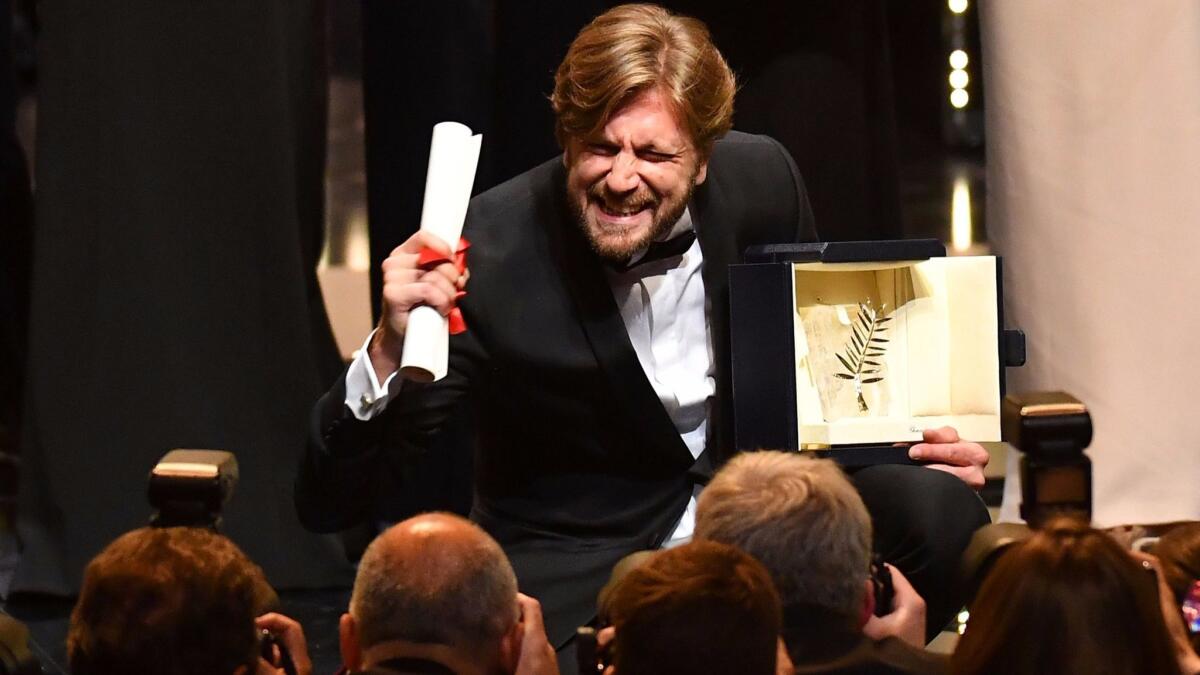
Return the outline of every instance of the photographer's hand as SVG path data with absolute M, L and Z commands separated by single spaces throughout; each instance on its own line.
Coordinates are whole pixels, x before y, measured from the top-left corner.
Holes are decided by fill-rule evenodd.
M 899 570 L 891 565 L 886 565 L 891 575 L 894 592 L 891 612 L 881 617 L 872 615 L 862 629 L 862 633 L 873 640 L 879 640 L 889 637 L 896 637 L 918 648 L 925 648 L 926 603 Z
M 1148 570 L 1153 571 L 1157 584 L 1160 606 L 1181 672 L 1189 675 L 1200 673 L 1200 658 L 1192 647 L 1190 637 L 1181 615 L 1180 608 L 1173 593 L 1165 580 L 1160 561 L 1155 556 L 1135 551 L 1132 556 Z
M 909 455 L 911 459 L 929 462 L 926 467 L 953 474 L 975 490 L 982 489 L 985 479 L 983 471 L 990 459 L 989 452 L 977 443 L 961 440 L 957 432 L 953 427 L 947 426 L 935 429 L 927 429 L 923 431 L 923 442 L 910 447 Z
M 313 667 L 307 649 L 306 641 L 302 626 L 296 621 L 279 613 L 269 613 L 256 618 L 256 628 L 269 630 L 287 650 L 296 668 L 297 675 L 312 675 Z
M 545 630 L 540 603 L 531 597 L 518 593 L 518 602 L 521 608 L 523 629 L 521 644 L 515 675 L 559 675 L 555 650 L 549 643 Z

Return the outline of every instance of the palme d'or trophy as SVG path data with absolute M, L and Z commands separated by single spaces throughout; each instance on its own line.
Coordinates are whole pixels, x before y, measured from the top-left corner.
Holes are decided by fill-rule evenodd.
M 871 305 L 871 299 L 864 303 L 858 303 L 859 310 L 856 318 L 851 327 L 851 337 L 845 347 L 845 356 L 841 353 L 834 353 L 846 371 L 833 373 L 835 377 L 853 381 L 859 410 L 864 413 L 869 412 L 869 408 L 863 396 L 862 385 L 877 383 L 885 379 L 881 373 L 882 363 L 871 359 L 884 358 L 889 340 L 882 335 L 889 329 L 884 324 L 891 321 L 891 317 L 882 316 L 887 303 L 882 304 L 877 312 Z

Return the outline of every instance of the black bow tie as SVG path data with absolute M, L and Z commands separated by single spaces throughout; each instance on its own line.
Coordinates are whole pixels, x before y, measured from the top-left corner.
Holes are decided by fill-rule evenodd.
M 689 230 L 679 235 L 665 241 L 655 241 L 650 244 L 645 254 L 634 262 L 610 263 L 611 267 L 618 272 L 627 272 L 637 267 L 650 263 L 680 257 L 689 250 L 696 239 L 695 230 Z

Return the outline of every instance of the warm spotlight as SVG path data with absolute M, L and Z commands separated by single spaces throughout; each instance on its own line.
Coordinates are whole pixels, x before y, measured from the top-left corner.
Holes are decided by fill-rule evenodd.
M 972 230 L 971 201 L 969 185 L 966 176 L 960 176 L 954 179 L 951 208 L 951 247 L 956 252 L 963 253 L 971 248 L 973 235 Z
M 950 95 L 950 102 L 952 106 L 958 109 L 964 108 L 970 101 L 969 94 L 963 89 L 954 89 Z
M 954 69 L 963 69 L 968 65 L 969 61 L 968 55 L 964 50 L 956 49 L 949 54 L 949 64 Z
M 948 0 L 948 6 L 951 12 L 958 14 L 965 12 L 968 6 L 968 0 Z
M 967 85 L 969 81 L 969 76 L 965 70 L 955 69 L 949 74 L 949 83 L 953 89 L 964 89 Z

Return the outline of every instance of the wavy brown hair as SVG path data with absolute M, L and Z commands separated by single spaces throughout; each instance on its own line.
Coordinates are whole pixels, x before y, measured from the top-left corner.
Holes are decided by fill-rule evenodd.
M 579 32 L 556 73 L 554 90 L 550 98 L 556 117 L 556 137 L 563 148 L 569 138 L 586 136 L 600 130 L 618 107 L 638 93 L 656 87 L 663 91 L 702 157 L 707 157 L 714 142 L 731 129 L 736 81 L 725 60 L 713 44 L 707 27 L 697 19 L 676 15 L 658 6 L 647 4 L 630 4 L 616 7 L 597 17 Z
M 261 569 L 228 539 L 203 528 L 143 528 L 121 535 L 87 565 L 79 598 L 71 616 L 67 642 L 68 661 L 73 675 L 110 675 L 116 673 L 154 673 L 158 675 L 230 674 L 240 665 L 252 666 L 257 660 L 257 640 L 254 619 L 277 600 Z
M 1075 519 L 1063 518 L 1049 522 L 1041 531 L 1002 554 L 972 603 L 967 628 L 953 655 L 951 668 L 955 674 L 981 675 L 1076 674 L 1097 675 L 1139 673 L 1174 674 L 1180 672 L 1161 611 L 1155 577 L 1109 536 Z
M 757 560 L 732 546 L 711 541 L 697 541 L 656 553 L 645 562 L 627 573 L 612 589 L 606 599 L 608 617 L 615 629 L 613 664 L 620 675 L 773 675 L 775 671 L 776 647 L 782 623 L 780 602 L 767 570 Z

